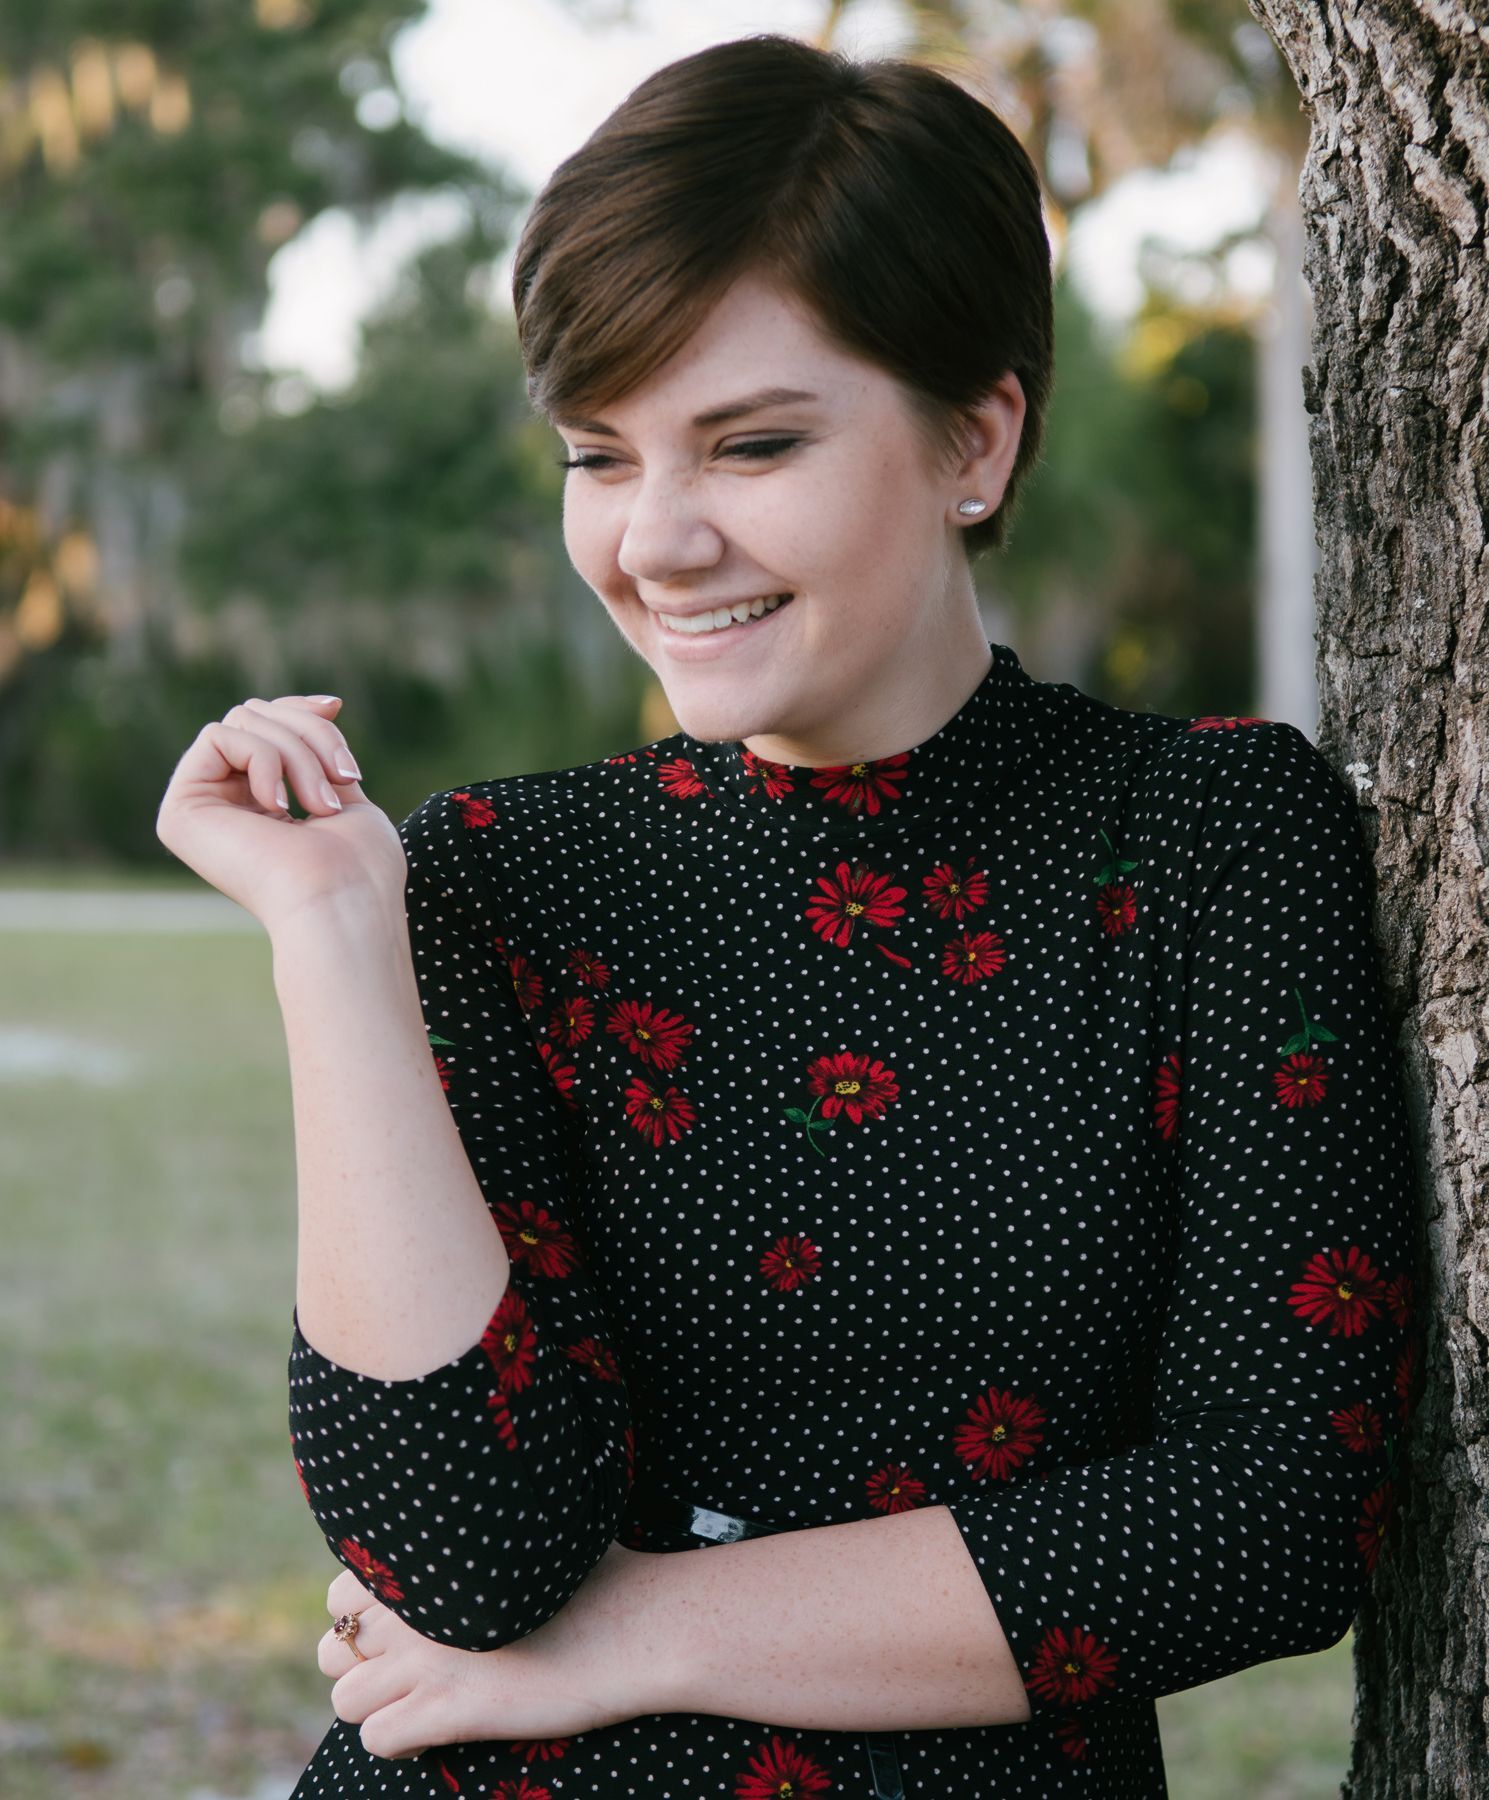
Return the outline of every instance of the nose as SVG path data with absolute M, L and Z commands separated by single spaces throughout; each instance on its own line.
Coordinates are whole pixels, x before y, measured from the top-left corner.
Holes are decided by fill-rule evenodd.
M 658 475 L 644 475 L 631 487 L 631 503 L 616 556 L 620 569 L 634 581 L 663 585 L 686 572 L 710 569 L 720 561 L 725 547 L 721 532 L 702 515 L 688 483 Z

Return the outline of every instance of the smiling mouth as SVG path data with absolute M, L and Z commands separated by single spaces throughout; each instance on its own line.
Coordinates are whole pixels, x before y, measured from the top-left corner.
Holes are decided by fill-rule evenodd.
M 658 611 L 657 616 L 661 629 L 677 635 L 706 636 L 748 625 L 783 609 L 795 596 L 788 593 L 686 617 Z

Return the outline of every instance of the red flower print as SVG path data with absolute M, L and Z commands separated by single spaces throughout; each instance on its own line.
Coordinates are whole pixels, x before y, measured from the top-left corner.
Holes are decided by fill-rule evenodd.
M 687 1053 L 695 1027 L 678 1014 L 656 1007 L 652 1003 L 626 1000 L 615 1003 L 605 1028 L 620 1037 L 625 1047 L 651 1066 L 665 1070 L 674 1069 Z
M 462 1791 L 458 1781 L 442 1760 L 438 1764 L 442 1780 L 448 1789 L 453 1792 L 458 1794 Z
M 1415 1334 L 1405 1340 L 1399 1353 L 1393 1378 L 1393 1390 L 1397 1396 L 1400 1420 L 1403 1426 L 1407 1423 L 1419 1395 L 1420 1341 Z
M 1315 1324 L 1328 1324 L 1330 1335 L 1357 1336 L 1381 1313 L 1383 1290 L 1382 1279 L 1363 1251 L 1352 1246 L 1347 1252 L 1325 1251 L 1314 1254 L 1306 1265 L 1303 1277 L 1292 1285 L 1288 1301 L 1297 1314 Z
M 1359 1402 L 1331 1412 L 1330 1421 L 1349 1450 L 1363 1454 L 1372 1454 L 1382 1448 L 1383 1439 L 1383 1423 L 1377 1411 L 1364 1402 Z
M 1385 1305 L 1392 1320 L 1397 1326 L 1406 1327 L 1412 1315 L 1414 1302 L 1414 1285 L 1410 1275 L 1404 1272 L 1391 1276 L 1385 1288 Z
M 505 1448 L 515 1453 L 519 1445 L 507 1396 L 499 1392 L 488 1397 L 487 1404 L 499 1437 Z
M 549 1018 L 548 1035 L 559 1040 L 571 1048 L 583 1042 L 594 1029 L 594 1013 L 592 1003 L 583 996 L 574 996 L 562 999 Z
M 490 1800 L 552 1800 L 551 1790 L 543 1784 L 531 1782 L 525 1774 L 514 1778 L 503 1778 L 491 1789 Z
M 509 1286 L 494 1312 L 483 1334 L 481 1345 L 496 1374 L 499 1387 L 504 1396 L 532 1385 L 536 1352 L 536 1332 L 524 1301 L 514 1288 Z
M 531 1013 L 541 1004 L 544 985 L 542 979 L 532 967 L 527 958 L 519 953 L 512 952 L 507 957 L 507 963 L 518 1005 L 524 1013 Z
M 1365 1562 L 1367 1574 L 1374 1573 L 1382 1543 L 1394 1512 L 1394 1483 L 1387 1479 L 1365 1497 L 1361 1516 L 1356 1529 L 1356 1545 Z
M 913 966 L 910 959 L 895 952 L 882 943 L 875 943 L 874 948 L 887 959 L 899 967 L 908 969 Z
M 449 1092 L 451 1085 L 449 1074 L 448 1065 L 442 1057 L 435 1055 L 434 1060 L 436 1071 L 443 1090 Z
M 514 1755 L 520 1755 L 529 1765 L 535 1761 L 561 1760 L 566 1754 L 570 1741 L 567 1737 L 550 1740 L 512 1740 L 507 1743 L 507 1750 Z
M 968 1410 L 968 1423 L 958 1426 L 952 1437 L 955 1453 L 978 1478 L 1007 1479 L 1032 1455 L 1043 1439 L 1041 1428 L 1048 1420 L 1038 1401 L 991 1387 Z
M 706 785 L 689 759 L 680 757 L 657 766 L 657 775 L 664 792 L 674 799 L 694 798 L 702 793 L 712 797 L 712 792 Z
M 842 806 L 851 813 L 877 815 L 885 801 L 894 802 L 902 797 L 901 790 L 909 764 L 909 752 L 904 752 L 884 759 L 825 767 L 816 771 L 812 779 L 812 786 L 823 790 L 823 798 Z
M 1300 1012 L 1301 1030 L 1281 1046 L 1280 1054 L 1288 1060 L 1273 1073 L 1277 1102 L 1292 1108 L 1316 1105 L 1322 1100 L 1328 1077 L 1327 1067 L 1321 1057 L 1312 1053 L 1315 1042 L 1337 1042 L 1335 1034 L 1327 1027 L 1309 1018 L 1300 987 L 1294 986 Z
M 477 828 L 489 826 L 494 822 L 496 816 L 488 798 L 474 797 L 467 791 L 451 792 L 450 798 L 460 812 L 463 825 L 468 828 Z
M 520 1201 L 502 1201 L 493 1208 L 493 1215 L 500 1231 L 512 1265 L 540 1278 L 566 1278 L 579 1263 L 578 1247 L 569 1231 L 540 1204 L 525 1198 Z
M 564 1353 L 567 1359 L 584 1366 L 599 1379 L 606 1382 L 619 1383 L 621 1379 L 620 1367 L 613 1350 L 591 1338 L 585 1338 L 565 1348 Z
M 1206 715 L 1193 719 L 1188 727 L 1190 731 L 1211 729 L 1226 730 L 1234 730 L 1239 727 L 1269 723 L 1274 722 L 1264 718 L 1251 717 Z
M 1156 1070 L 1154 1080 L 1154 1115 L 1160 1135 L 1166 1140 L 1172 1140 L 1177 1133 L 1181 1092 L 1181 1065 L 1179 1055 L 1170 1052 Z
M 1120 936 L 1133 927 L 1136 917 L 1136 894 L 1132 886 L 1121 883 L 1112 883 L 1101 887 L 1096 896 L 1096 909 L 1103 929 L 1109 936 Z
M 760 1272 L 767 1282 L 778 1291 L 790 1291 L 811 1280 L 820 1272 L 821 1262 L 820 1254 L 810 1238 L 796 1235 L 780 1237 L 761 1257 Z
M 1041 1698 L 1066 1706 L 1083 1703 L 1095 1697 L 1100 1689 L 1111 1684 L 1119 1656 L 1080 1626 L 1048 1628 L 1036 1651 L 1024 1685 Z
M 404 1593 L 392 1570 L 377 1558 L 354 1538 L 342 1538 L 338 1547 L 341 1556 L 351 1567 L 363 1584 L 381 1600 L 388 1602 L 403 1601 Z
M 845 1114 L 854 1124 L 882 1115 L 887 1105 L 898 1099 L 900 1090 L 894 1075 L 879 1060 L 847 1051 L 817 1058 L 807 1066 L 808 1091 L 822 1098 L 821 1112 L 825 1118 Z
M 779 1734 L 772 1734 L 770 1746 L 758 1748 L 751 1758 L 748 1772 L 737 1776 L 732 1800 L 806 1800 L 829 1791 L 834 1783 L 820 1764 L 794 1744 L 787 1744 Z
M 1084 1724 L 1076 1715 L 1070 1715 L 1059 1722 L 1055 1728 L 1054 1737 L 1061 1751 L 1073 1760 L 1084 1760 L 1087 1749 L 1087 1738 Z
M 568 953 L 567 968 L 581 984 L 603 989 L 609 985 L 611 972 L 607 965 L 595 954 L 585 949 L 575 948 Z
M 914 1509 L 923 1502 L 926 1491 L 925 1484 L 913 1476 L 903 1465 L 888 1465 L 867 1479 L 868 1504 L 877 1512 L 891 1514 Z
M 692 1103 L 670 1084 L 661 1094 L 651 1087 L 644 1078 L 637 1076 L 632 1078 L 624 1096 L 624 1109 L 629 1122 L 655 1145 L 660 1145 L 666 1136 L 676 1140 L 694 1125 L 697 1111 Z
M 634 1426 L 627 1425 L 624 1435 L 624 1441 L 626 1452 L 626 1479 L 628 1492 L 634 1485 L 635 1476 L 636 1444 Z
M 969 986 L 986 979 L 1004 967 L 1007 960 L 1002 938 L 996 933 L 985 931 L 973 934 L 964 931 L 942 949 L 941 972 L 952 979 Z
M 545 1040 L 540 1040 L 537 1046 L 540 1058 L 561 1099 L 576 1111 L 579 1105 L 572 1093 L 576 1072 L 574 1066 L 566 1062 L 556 1046 Z
M 815 932 L 837 947 L 848 947 L 857 923 L 892 929 L 904 916 L 905 888 L 892 884 L 892 878 L 843 861 L 838 864 L 832 877 L 816 876 L 816 883 L 821 892 L 810 899 L 804 913 Z
M 1323 1099 L 1329 1074 L 1321 1057 L 1309 1054 L 1292 1055 L 1273 1075 L 1277 1101 L 1290 1108 L 1316 1105 Z
M 743 747 L 739 755 L 747 778 L 746 792 L 751 795 L 761 790 L 769 798 L 780 798 L 793 791 L 794 783 L 790 765 L 764 759 Z
M 1136 916 L 1136 895 L 1134 889 L 1119 878 L 1138 867 L 1138 860 L 1119 856 L 1109 836 L 1103 828 L 1099 833 L 1107 847 L 1107 859 L 1094 877 L 1099 890 L 1096 896 L 1097 913 L 1103 929 L 1111 936 L 1121 936 L 1134 925 Z
M 952 918 L 959 920 L 986 903 L 988 896 L 987 876 L 975 868 L 970 857 L 959 875 L 951 863 L 940 863 L 922 881 L 922 895 L 925 905 L 943 919 Z
M 295 1437 L 291 1432 L 290 1439 L 292 1450 L 292 1458 L 299 1485 L 307 1504 L 311 1504 L 311 1498 L 299 1458 L 294 1453 Z

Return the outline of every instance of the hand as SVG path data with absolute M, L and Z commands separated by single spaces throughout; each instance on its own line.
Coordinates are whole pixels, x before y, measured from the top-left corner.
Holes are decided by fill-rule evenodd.
M 632 1582 L 651 1558 L 614 1542 L 565 1607 L 542 1627 L 513 1643 L 491 1651 L 464 1651 L 426 1639 L 380 1602 L 348 1569 L 337 1575 L 328 1588 L 327 1607 L 333 1618 L 350 1611 L 360 1614 L 356 1642 L 365 1663 L 329 1629 L 318 1646 L 319 1668 L 333 1678 L 332 1703 L 338 1718 L 359 1726 L 362 1745 L 370 1754 L 395 1760 L 415 1756 L 434 1746 L 497 1739 L 543 1739 L 570 1736 L 635 1717 L 653 1709 L 638 1682 L 637 1656 L 625 1638 Z
M 252 698 L 229 709 L 221 721 L 204 725 L 175 768 L 158 811 L 156 831 L 163 845 L 204 879 L 244 907 L 270 930 L 301 908 L 325 901 L 370 900 L 401 920 L 406 861 L 396 826 L 365 796 L 355 776 L 339 772 L 357 768 L 344 735 L 331 720 L 341 701 L 284 695 L 270 702 Z M 276 786 L 292 786 L 309 816 L 296 820 L 277 801 Z M 340 798 L 340 808 L 326 797 L 328 787 Z

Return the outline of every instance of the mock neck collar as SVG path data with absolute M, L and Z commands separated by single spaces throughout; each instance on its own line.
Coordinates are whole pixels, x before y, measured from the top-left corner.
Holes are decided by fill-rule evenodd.
M 737 814 L 805 833 L 868 839 L 960 808 L 1027 746 L 1027 690 L 1031 682 L 1010 646 L 992 643 L 990 668 L 956 712 L 926 739 L 903 750 L 875 758 L 823 766 L 777 763 L 756 756 L 742 741 L 703 741 L 681 733 L 685 754 L 708 788 Z

